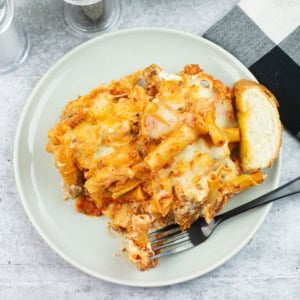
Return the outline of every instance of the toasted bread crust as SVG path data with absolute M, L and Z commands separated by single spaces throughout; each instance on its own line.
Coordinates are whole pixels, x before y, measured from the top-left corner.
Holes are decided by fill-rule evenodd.
M 264 86 L 256 82 L 248 80 L 240 80 L 235 83 L 233 88 L 234 90 L 236 110 L 237 110 L 237 117 L 241 132 L 240 154 L 241 158 L 241 166 L 243 171 L 247 171 L 251 172 L 268 167 L 271 167 L 275 159 L 278 157 L 282 140 L 282 126 L 279 115 L 278 110 L 279 103 L 273 94 Z M 248 140 L 248 134 L 247 123 L 249 119 L 249 115 L 251 112 L 247 111 L 246 105 L 247 105 L 246 101 L 243 97 L 245 92 L 252 88 L 259 90 L 265 95 L 264 99 L 270 103 L 273 109 L 273 115 L 271 116 L 266 115 L 265 117 L 268 118 L 268 117 L 275 118 L 274 132 L 278 132 L 278 139 L 274 140 L 274 143 L 276 146 L 272 156 L 271 157 L 267 157 L 265 162 L 259 166 L 252 167 L 255 160 L 255 155 L 251 157 L 251 146 Z M 260 130 L 264 130 L 261 127 Z

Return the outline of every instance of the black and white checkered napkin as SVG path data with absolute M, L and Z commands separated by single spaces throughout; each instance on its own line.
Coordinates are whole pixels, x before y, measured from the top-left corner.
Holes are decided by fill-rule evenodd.
M 242 0 L 224 17 L 207 31 L 204 35 L 204 37 L 218 44 L 242 61 L 256 77 L 258 81 L 270 89 L 279 101 L 281 119 L 285 127 L 300 139 L 300 0 Z

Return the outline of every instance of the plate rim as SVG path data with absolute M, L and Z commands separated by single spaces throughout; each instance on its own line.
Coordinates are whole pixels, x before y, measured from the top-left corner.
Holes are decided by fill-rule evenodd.
M 160 27 L 136 27 L 138 28 L 120 29 L 113 32 L 105 33 L 82 43 L 67 52 L 52 65 L 41 77 L 35 85 L 28 96 L 19 118 L 17 128 L 15 134 L 13 146 L 13 168 L 16 185 L 20 200 L 28 218 L 35 229 L 42 238 L 52 250 L 60 256 L 72 266 L 89 275 L 108 282 L 125 286 L 140 287 L 158 287 L 177 284 L 192 280 L 200 277 L 214 270 L 222 265 L 236 255 L 249 241 L 256 233 L 265 219 L 272 205 L 272 203 L 260 208 L 262 212 L 260 217 L 251 231 L 245 239 L 237 247 L 215 263 L 195 274 L 193 273 L 189 276 L 182 276 L 175 280 L 173 279 L 157 283 L 135 282 L 123 280 L 115 279 L 109 276 L 95 272 L 82 265 L 66 255 L 48 238 L 42 227 L 36 220 L 28 205 L 24 191 L 21 186 L 21 178 L 19 170 L 19 145 L 21 136 L 22 128 L 25 122 L 26 117 L 37 92 L 51 74 L 66 60 L 73 56 L 82 49 L 99 41 L 104 40 L 121 35 L 130 33 L 149 32 L 163 33 L 167 34 L 169 33 L 193 39 L 212 47 L 235 62 L 237 65 L 247 69 L 255 81 L 257 80 L 247 67 L 242 64 L 236 57 L 220 46 L 202 37 L 192 33 L 188 32 Z M 276 162 L 278 164 L 277 171 L 274 175 L 274 180 L 272 183 L 272 188 L 275 188 L 279 185 L 281 165 L 281 152 Z

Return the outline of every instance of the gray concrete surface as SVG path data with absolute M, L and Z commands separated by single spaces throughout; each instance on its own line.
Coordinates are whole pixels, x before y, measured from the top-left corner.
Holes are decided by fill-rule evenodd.
M 19 69 L 9 74 L 0 76 L 0 142 L 1 175 L 0 188 L 0 300 L 21 299 L 31 300 L 64 299 L 129 299 L 134 300 L 145 299 L 239 299 L 299 299 L 300 295 L 300 195 L 296 196 L 286 201 L 275 203 L 262 226 L 252 240 L 237 255 L 222 266 L 201 278 L 173 286 L 149 289 L 120 286 L 93 278 L 70 265 L 48 247 L 32 226 L 21 205 L 15 184 L 12 163 L 13 141 L 18 120 L 26 100 L 32 89 L 48 68 L 67 52 L 84 41 L 71 35 L 66 29 L 62 17 L 62 0 L 16 0 L 16 20 L 26 28 L 32 45 L 28 59 Z M 147 26 L 161 26 L 201 34 L 235 5 L 237 0 L 189 0 L 185 1 L 175 0 L 122 0 L 122 17 L 113 29 Z M 285 131 L 282 152 L 282 167 L 280 184 L 300 175 L 300 143 Z

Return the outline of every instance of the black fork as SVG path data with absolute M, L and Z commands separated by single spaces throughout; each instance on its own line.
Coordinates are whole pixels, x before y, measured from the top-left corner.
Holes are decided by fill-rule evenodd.
M 218 225 L 224 221 L 232 217 L 249 210 L 266 204 L 298 193 L 300 192 L 300 177 L 297 178 L 262 196 L 256 199 L 222 214 L 218 215 L 208 224 L 206 222 L 202 217 L 192 224 L 190 228 L 185 231 L 181 232 L 179 226 L 175 224 L 171 225 L 149 234 L 149 238 L 153 250 L 155 254 L 152 258 L 158 258 L 176 253 L 178 253 L 194 247 L 205 241 L 213 232 Z

